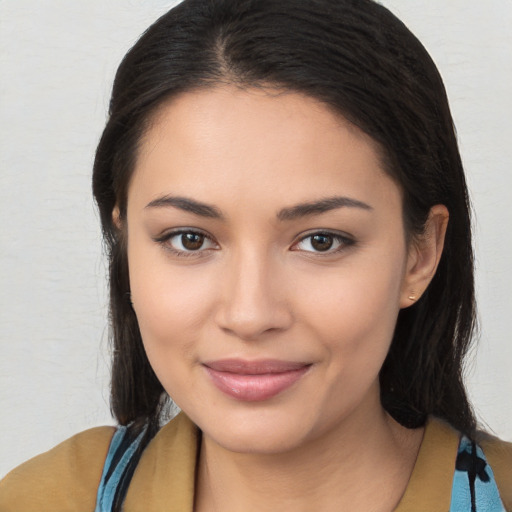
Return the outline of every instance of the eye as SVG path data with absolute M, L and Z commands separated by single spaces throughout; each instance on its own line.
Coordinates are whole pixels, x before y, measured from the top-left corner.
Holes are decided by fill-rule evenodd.
M 322 253 L 326 253 L 330 254 L 338 252 L 354 244 L 356 242 L 347 236 L 338 233 L 326 232 L 315 232 L 303 237 L 298 243 L 293 246 L 293 250 L 298 250 L 307 252 Z
M 162 236 L 154 239 L 161 244 L 168 250 L 178 255 L 186 256 L 203 252 L 209 249 L 214 249 L 218 247 L 209 236 L 204 233 L 198 231 L 187 229 L 180 229 L 180 230 L 168 232 Z

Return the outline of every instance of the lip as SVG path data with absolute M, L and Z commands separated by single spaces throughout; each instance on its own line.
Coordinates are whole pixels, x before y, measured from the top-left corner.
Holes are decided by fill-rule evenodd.
M 286 390 L 307 373 L 311 365 L 310 363 L 275 360 L 264 360 L 250 361 L 238 359 L 223 359 L 225 360 L 209 361 L 202 364 L 211 378 L 213 383 L 220 391 L 233 398 L 243 401 L 263 401 L 271 398 Z

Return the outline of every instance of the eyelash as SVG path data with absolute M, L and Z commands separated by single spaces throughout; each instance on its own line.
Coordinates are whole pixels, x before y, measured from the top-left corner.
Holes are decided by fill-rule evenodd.
M 201 236 L 206 240 L 213 242 L 212 238 L 205 233 L 201 231 L 192 229 L 180 229 L 168 232 L 158 237 L 154 240 L 165 248 L 164 249 L 179 257 L 201 257 L 205 256 L 206 249 L 200 250 L 192 251 L 194 250 L 185 251 L 176 249 L 169 243 L 171 239 L 180 236 L 188 234 L 193 234 Z
M 204 257 L 211 248 L 185 251 L 174 248 L 169 242 L 176 237 L 188 234 L 193 234 L 201 236 L 213 243 L 213 239 L 205 233 L 201 231 L 193 229 L 180 229 L 168 232 L 154 239 L 158 243 L 174 255 L 178 257 Z M 338 233 L 327 230 L 320 230 L 307 233 L 300 238 L 292 247 L 294 247 L 315 236 L 323 236 L 330 237 L 334 243 L 339 242 L 340 246 L 334 250 L 318 251 L 303 251 L 306 253 L 313 254 L 317 256 L 329 256 L 341 252 L 351 246 L 355 245 L 356 241 L 348 235 Z
M 331 237 L 333 244 L 339 243 L 339 247 L 333 250 L 329 249 L 325 251 L 304 251 L 304 252 L 318 256 L 328 256 L 339 253 L 345 250 L 351 246 L 355 245 L 356 241 L 351 237 L 345 234 L 334 232 L 327 230 L 316 231 L 310 232 L 302 236 L 298 242 L 293 245 L 294 247 L 305 241 L 309 239 L 312 240 L 316 236 L 322 236 Z

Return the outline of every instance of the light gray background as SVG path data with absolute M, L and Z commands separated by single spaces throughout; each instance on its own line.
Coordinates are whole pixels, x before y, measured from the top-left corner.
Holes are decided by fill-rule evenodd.
M 95 145 L 103 127 L 113 73 L 121 58 L 145 28 L 175 2 L 159 0 L 0 0 L 0 344 L 0 476 L 30 456 L 45 450 L 82 429 L 111 422 L 108 403 L 108 352 L 106 329 L 105 261 L 102 255 L 98 218 L 90 194 L 90 175 Z M 512 177 L 512 45 L 510 31 L 512 24 L 512 1 L 504 0 L 444 0 L 383 0 L 426 45 L 444 76 L 458 132 L 476 214 L 477 277 L 482 337 L 468 372 L 468 385 L 478 414 L 499 436 L 512 441 L 512 398 L 510 318 L 512 313 L 512 207 L 511 203 Z

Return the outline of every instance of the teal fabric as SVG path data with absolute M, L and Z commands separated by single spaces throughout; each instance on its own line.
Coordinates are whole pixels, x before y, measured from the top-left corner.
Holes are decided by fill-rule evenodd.
M 466 437 L 462 436 L 459 446 L 454 475 L 452 489 L 450 512 L 507 512 L 501 500 L 493 472 L 487 461 L 481 448 Z M 100 484 L 98 491 L 95 512 L 111 512 L 116 498 L 123 500 L 124 496 L 117 496 L 124 475 L 131 462 L 135 464 L 139 461 L 134 456 L 146 431 L 141 432 L 135 440 L 131 442 L 128 427 L 118 427 L 111 442 L 105 463 Z
M 97 496 L 95 512 L 111 512 L 121 480 L 144 435 L 144 429 L 133 442 L 129 442 L 129 437 L 128 427 L 120 426 L 117 429 L 112 439 L 106 459 Z
M 466 437 L 462 436 L 459 446 L 453 481 L 450 512 L 507 512 L 500 497 L 493 472 L 481 448 Z

